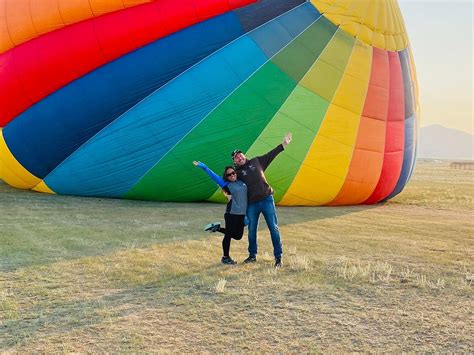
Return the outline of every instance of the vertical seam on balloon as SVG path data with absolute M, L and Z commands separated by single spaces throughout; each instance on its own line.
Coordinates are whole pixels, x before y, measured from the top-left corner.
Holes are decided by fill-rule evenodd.
M 394 28 L 393 33 L 389 34 L 392 36 L 393 40 L 393 45 L 396 47 L 390 49 L 395 51 L 398 46 L 396 38 L 397 35 L 398 37 L 398 34 L 396 34 L 397 30 L 397 26 L 395 17 L 394 17 L 392 0 L 388 0 L 387 5 L 388 9 L 389 7 L 388 16 L 390 16 L 393 27 Z
M 43 181 L 52 173 L 65 163 L 64 162 L 68 160 L 68 158 L 85 147 L 92 139 L 99 135 L 99 134 L 121 118 L 125 114 L 132 110 L 158 91 L 171 84 L 175 80 L 183 75 L 210 57 L 214 55 L 237 41 L 248 34 L 264 25 L 264 23 L 256 28 L 249 32 L 243 33 L 243 34 L 216 51 L 200 60 L 200 61 L 196 63 L 159 88 L 151 93 L 147 96 L 131 107 L 115 119 L 98 131 L 67 157 L 64 159 L 53 169 L 45 176 L 43 177 Z M 302 4 L 290 10 L 291 11 L 296 9 L 304 5 L 306 3 L 302 3 Z M 156 5 L 158 2 L 154 1 L 152 5 Z M 275 18 L 275 19 L 285 14 L 285 13 Z M 225 15 L 222 14 L 218 16 Z M 288 13 L 289 11 L 285 12 Z
M 375 40 L 377 33 L 378 35 L 377 29 L 378 21 L 380 17 L 380 6 L 378 6 L 382 3 L 380 1 L 376 1 L 375 3 L 376 9 L 375 14 L 376 12 L 375 18 L 373 23 L 372 36 L 371 43 L 368 44 L 371 46 L 375 46 Z M 370 13 L 366 12 L 366 22 L 369 23 L 371 23 L 367 21 L 369 14 Z
M 245 83 L 253 76 L 253 74 L 248 77 L 233 90 L 216 106 L 204 117 L 192 127 L 194 128 L 190 130 L 169 149 L 152 167 L 148 169 L 124 195 L 128 194 L 145 176 L 159 164 L 161 160 L 169 154 L 173 155 L 172 150 L 185 138 L 202 122 L 211 114 L 229 97 Z M 308 26 L 297 36 L 291 41 L 283 47 L 269 59 L 255 42 L 248 34 L 254 31 L 264 25 L 264 24 L 256 28 L 240 37 L 231 43 L 232 43 L 243 37 L 247 36 L 259 49 L 263 53 L 264 57 L 268 58 L 263 64 L 254 71 L 254 73 L 260 69 L 266 64 L 276 55 L 279 53 L 297 38 L 308 28 L 315 22 L 317 21 L 317 19 Z M 273 22 L 281 16 L 294 10 L 305 4 L 304 3 L 294 8 L 265 23 Z M 220 48 L 221 50 L 227 46 Z
M 10 49 L 14 47 L 16 44 L 13 40 L 9 27 L 7 13 L 7 1 L 5 1 L 4 4 L 4 14 L 5 22 L 7 33 L 11 43 L 11 45 Z M 5 54 L 8 50 L 4 52 Z
M 375 25 L 374 23 L 374 27 L 376 27 L 377 33 L 381 35 L 382 36 L 383 44 L 383 48 L 377 47 L 380 49 L 386 49 L 387 45 L 387 39 L 385 31 L 385 26 L 380 26 L 381 19 L 382 19 L 384 15 L 385 19 L 385 23 L 386 21 L 387 8 L 385 6 L 384 8 L 378 10 L 377 21 Z
M 402 44 L 403 48 L 406 48 L 408 44 L 408 37 L 405 23 L 402 14 L 401 16 L 401 12 L 398 2 L 393 4 L 397 7 L 396 8 L 397 21 L 400 25 L 400 30 L 402 38 Z
M 60 0 L 56 0 L 56 4 L 58 9 L 58 12 L 62 22 L 63 22 L 64 27 L 65 26 L 67 25 L 65 21 L 61 12 L 61 9 L 59 3 Z
M 93 7 L 91 3 L 91 0 L 87 0 L 89 5 L 89 7 L 91 11 L 92 17 L 96 17 L 96 14 L 94 12 Z
M 136 50 L 142 48 L 147 45 L 153 42 L 155 42 L 154 41 L 147 43 L 144 44 L 137 40 L 137 36 L 134 34 L 137 32 L 131 32 L 135 35 L 130 35 L 131 41 L 132 39 L 131 43 L 133 43 L 133 49 L 124 54 L 123 53 L 120 57 L 116 57 L 108 60 L 107 63 L 113 62 L 114 60 L 119 58 Z M 119 10 L 124 16 L 126 18 L 131 16 L 130 13 L 129 8 L 124 7 L 124 8 Z M 148 5 L 148 3 L 143 3 L 144 6 Z M 129 21 L 127 18 L 125 21 Z
M 363 27 L 366 26 L 368 29 L 367 23 L 367 19 L 369 6 L 370 2 L 368 0 L 366 3 L 366 7 L 364 12 L 365 14 L 365 18 L 360 20 L 362 20 L 362 22 L 360 24 L 359 28 L 354 37 L 357 39 L 359 39 L 360 33 Z M 371 40 L 373 43 L 373 32 L 369 27 L 369 31 L 370 29 L 372 34 L 372 40 Z M 368 44 L 371 45 L 370 40 Z
M 94 37 L 94 38 L 96 41 L 100 50 L 100 54 L 101 54 L 104 60 L 104 63 L 101 64 L 101 66 L 106 64 L 110 62 L 111 60 L 105 55 L 104 50 L 100 41 L 97 29 L 97 23 L 98 19 L 95 17 L 93 18 L 92 18 L 90 22 L 89 22 L 92 27 L 95 36 Z
M 398 5 L 398 3 L 396 3 L 392 0 L 388 3 L 391 8 L 393 16 L 397 25 L 398 33 L 402 41 L 402 48 L 398 48 L 398 44 L 397 46 L 397 50 L 402 49 L 407 46 L 407 41 L 406 28 L 402 18 L 400 9 Z
M 39 37 L 40 35 L 40 34 L 36 28 L 34 23 L 33 16 L 31 12 L 31 0 L 28 0 L 28 10 L 29 16 L 31 20 L 32 26 L 35 32 L 35 37 Z

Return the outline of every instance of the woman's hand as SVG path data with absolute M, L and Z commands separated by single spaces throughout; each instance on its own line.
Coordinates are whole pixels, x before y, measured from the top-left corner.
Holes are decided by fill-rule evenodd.
M 222 191 L 224 195 L 227 199 L 229 202 L 232 198 L 232 196 L 224 191 L 223 189 Z

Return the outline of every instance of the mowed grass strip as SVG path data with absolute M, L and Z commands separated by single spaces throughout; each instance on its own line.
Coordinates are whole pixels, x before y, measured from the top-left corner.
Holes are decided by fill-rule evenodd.
M 223 206 L 210 204 L 169 204 L 41 195 L 2 187 L 0 198 L 2 233 L 2 266 L 0 277 L 0 350 L 5 351 L 32 352 L 238 352 L 409 351 L 470 352 L 474 347 L 472 292 L 474 244 L 472 214 L 473 172 L 449 170 L 448 164 L 420 161 L 407 191 L 384 205 L 322 208 L 278 208 L 284 247 L 284 268 L 274 270 L 269 233 L 261 226 L 258 263 L 251 265 L 224 266 L 220 265 L 221 237 L 202 232 L 202 225 L 208 221 L 222 219 Z M 246 257 L 247 243 L 233 241 L 230 254 L 239 262 Z

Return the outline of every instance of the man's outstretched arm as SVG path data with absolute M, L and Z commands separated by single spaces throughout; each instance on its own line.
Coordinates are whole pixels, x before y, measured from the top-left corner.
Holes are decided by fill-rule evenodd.
M 279 153 L 283 151 L 286 146 L 290 143 L 292 139 L 292 135 L 291 133 L 287 133 L 283 140 L 283 142 L 275 148 L 269 152 L 264 155 L 257 157 L 261 166 L 264 171 Z

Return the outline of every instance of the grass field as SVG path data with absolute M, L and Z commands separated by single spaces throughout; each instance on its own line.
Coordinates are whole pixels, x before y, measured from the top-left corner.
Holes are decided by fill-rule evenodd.
M 375 206 L 300 208 L 278 208 L 284 249 L 283 269 L 273 270 L 270 238 L 263 225 L 260 233 L 258 263 L 251 265 L 224 266 L 220 264 L 221 240 L 219 236 L 202 232 L 202 226 L 210 221 L 222 219 L 223 206 L 212 204 L 174 204 L 44 195 L 0 185 L 0 352 L 264 352 L 405 351 L 474 352 L 474 306 L 473 302 L 474 256 L 474 171 L 451 170 L 447 162 L 420 161 L 409 185 L 395 200 Z M 231 255 L 240 262 L 245 258 L 247 243 L 243 240 L 232 244 Z

